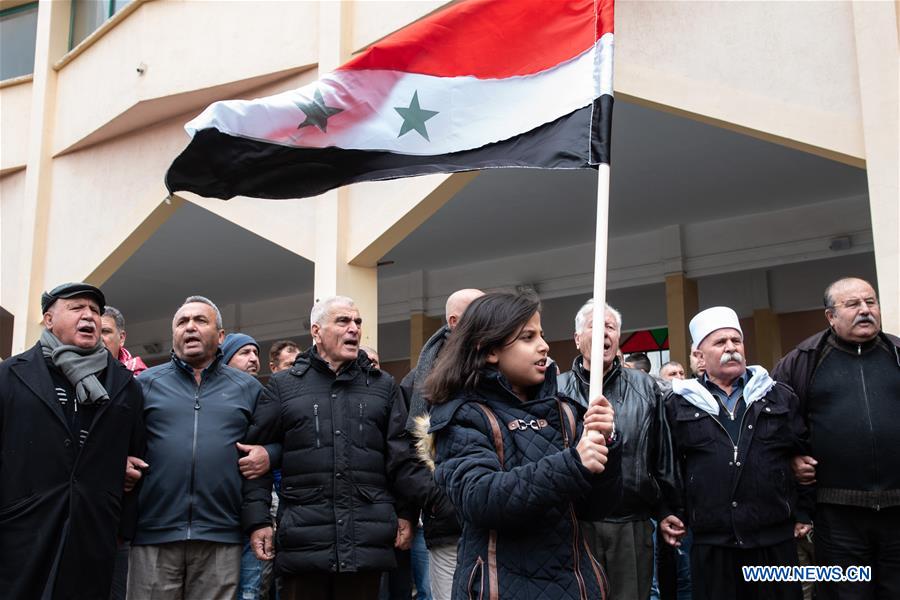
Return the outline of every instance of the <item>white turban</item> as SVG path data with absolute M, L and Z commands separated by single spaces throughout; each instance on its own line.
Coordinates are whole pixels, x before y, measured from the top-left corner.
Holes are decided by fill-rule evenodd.
M 705 337 L 716 330 L 726 328 L 731 328 L 737 330 L 743 338 L 743 333 L 740 325 L 738 316 L 734 310 L 730 308 L 722 306 L 717 306 L 704 310 L 699 313 L 691 320 L 689 325 L 694 347 L 698 347 Z

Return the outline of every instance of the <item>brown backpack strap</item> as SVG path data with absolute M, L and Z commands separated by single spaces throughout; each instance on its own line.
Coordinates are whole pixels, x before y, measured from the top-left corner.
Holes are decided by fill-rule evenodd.
M 488 578 L 489 600 L 499 600 L 499 586 L 496 551 L 497 543 L 497 531 L 493 529 L 489 531 L 488 546 Z M 502 434 L 496 414 L 490 408 L 483 404 L 476 402 L 475 404 L 485 415 L 489 423 L 493 442 L 499 461 L 501 469 L 504 469 L 504 448 Z
M 493 443 L 499 459 L 501 469 L 505 469 L 504 462 L 504 448 L 502 434 L 497 417 L 493 411 L 485 405 L 475 401 L 475 404 L 485 415 L 490 425 Z
M 563 435 L 564 445 L 566 448 L 570 447 L 570 440 L 574 440 L 577 434 L 576 424 L 574 412 L 569 404 L 562 401 L 557 397 L 557 403 L 560 415 L 560 421 Z M 566 426 L 566 422 L 568 422 L 568 429 Z M 570 438 L 569 431 L 571 431 L 571 436 Z

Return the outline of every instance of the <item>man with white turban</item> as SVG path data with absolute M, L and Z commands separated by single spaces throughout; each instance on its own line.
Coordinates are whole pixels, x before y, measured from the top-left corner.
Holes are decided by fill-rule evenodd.
M 675 487 L 663 490 L 668 506 L 660 526 L 666 542 L 678 546 L 687 526 L 694 532 L 691 553 L 693 600 L 728 598 L 758 599 L 798 599 L 802 597 L 800 582 L 748 581 L 741 568 L 747 566 L 793 566 L 799 563 L 793 537 L 803 536 L 811 529 L 807 496 L 798 504 L 791 466 L 791 457 L 806 454 L 806 429 L 797 409 L 798 399 L 790 387 L 774 381 L 762 366 L 747 366 L 742 331 L 737 314 L 732 309 L 720 306 L 706 309 L 693 318 L 689 326 L 698 357 L 705 363 L 706 373 L 696 379 L 672 380 L 673 390 L 666 400 L 666 417 L 671 428 L 678 474 Z

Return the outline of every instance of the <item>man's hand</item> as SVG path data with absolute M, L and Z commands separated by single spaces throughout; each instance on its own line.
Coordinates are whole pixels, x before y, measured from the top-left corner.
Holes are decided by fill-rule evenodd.
M 606 445 L 604 435 L 600 433 L 597 425 L 590 425 L 585 422 L 585 427 L 584 432 L 576 446 L 576 450 L 583 466 L 592 473 L 599 474 L 605 470 L 605 465 L 608 460 L 608 454 L 609 450 Z
M 124 488 L 126 493 L 131 491 L 142 477 L 142 473 L 140 469 L 148 468 L 149 464 L 137 457 L 133 456 L 127 456 L 126 461 Z
M 816 471 L 815 467 L 818 463 L 812 456 L 794 456 L 791 461 L 792 470 L 798 483 L 802 485 L 810 485 L 816 483 L 815 475 Z
M 603 434 L 605 439 L 611 439 L 614 429 L 614 410 L 611 404 L 604 396 L 600 395 L 591 402 L 584 418 L 585 427 L 595 424 L 597 425 L 596 430 Z
M 809 534 L 813 530 L 813 525 L 808 523 L 803 523 L 797 522 L 794 526 L 794 538 L 799 539 Z
M 273 534 L 273 528 L 269 526 L 254 530 L 250 537 L 250 546 L 256 557 L 260 560 L 268 561 L 274 559 Z
M 681 545 L 681 538 L 686 534 L 686 530 L 681 520 L 674 515 L 669 515 L 662 520 L 659 524 L 660 531 L 662 532 L 664 541 L 670 545 L 676 547 Z
M 402 518 L 398 518 L 398 526 L 395 541 L 395 548 L 402 550 L 407 550 L 411 547 L 413 535 L 413 528 L 410 521 Z
M 238 464 L 241 475 L 247 479 L 254 479 L 263 475 L 269 471 L 270 467 L 269 455 L 263 446 L 255 445 L 247 445 L 236 442 L 236 446 L 239 451 L 248 454 L 239 459 Z

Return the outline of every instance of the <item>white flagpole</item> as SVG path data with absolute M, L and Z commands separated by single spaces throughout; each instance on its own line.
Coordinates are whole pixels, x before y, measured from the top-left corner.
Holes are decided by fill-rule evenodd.
M 593 289 L 594 312 L 592 334 L 592 346 L 590 362 L 589 401 L 592 401 L 602 393 L 603 358 L 607 271 L 610 164 L 601 163 L 598 167 L 597 212 L 595 238 L 594 282 Z

